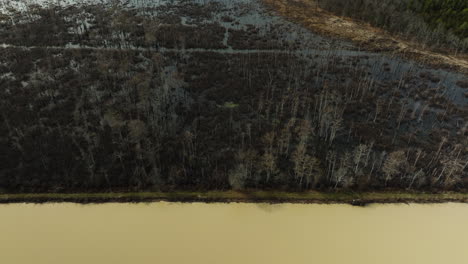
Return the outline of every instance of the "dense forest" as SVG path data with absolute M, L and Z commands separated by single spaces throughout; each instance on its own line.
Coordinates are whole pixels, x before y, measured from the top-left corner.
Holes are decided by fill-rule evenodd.
M 54 6 L 30 5 L 19 11 L 5 8 L 0 19 L 0 132 L 0 190 L 8 192 L 28 192 L 154 190 L 195 189 L 207 190 L 246 189 L 307 190 L 373 189 L 466 190 L 468 183 L 468 79 L 466 75 L 428 67 L 387 55 L 362 51 L 350 43 L 324 38 L 268 13 L 258 1 L 171 1 L 159 3 L 139 0 L 132 5 L 119 3 Z M 405 28 L 411 21 L 391 16 L 401 14 L 383 7 L 393 1 L 378 1 L 380 9 L 371 8 L 377 1 L 346 1 L 345 15 L 359 9 L 355 16 L 372 16 L 382 25 Z M 368 2 L 361 9 L 351 3 Z
M 371 23 L 372 25 L 386 29 L 393 33 L 397 33 L 405 37 L 425 44 L 431 47 L 439 50 L 443 50 L 449 47 L 457 52 L 468 52 L 468 1 L 464 0 L 357 0 L 353 1 L 341 0 L 319 0 L 318 2 L 321 7 L 341 15 L 356 18 Z

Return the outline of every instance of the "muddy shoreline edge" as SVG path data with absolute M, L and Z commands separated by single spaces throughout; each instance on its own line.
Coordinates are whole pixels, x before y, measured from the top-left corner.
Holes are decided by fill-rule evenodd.
M 137 203 L 168 202 L 191 203 L 199 202 L 204 203 L 256 203 L 279 204 L 287 203 L 298 204 L 347 204 L 355 206 L 364 206 L 372 204 L 399 204 L 403 203 L 430 204 L 448 203 L 452 202 L 461 203 L 468 203 L 468 193 L 426 193 L 412 192 L 402 193 L 378 192 L 366 193 L 332 192 L 328 193 L 314 192 L 298 193 L 276 192 L 242 192 L 227 191 L 223 192 L 179 192 L 173 193 L 169 192 L 163 193 L 159 192 L 147 193 L 67 193 L 5 194 L 0 194 L 0 204 L 29 203 L 35 204 L 56 203 L 94 204 L 115 203 Z

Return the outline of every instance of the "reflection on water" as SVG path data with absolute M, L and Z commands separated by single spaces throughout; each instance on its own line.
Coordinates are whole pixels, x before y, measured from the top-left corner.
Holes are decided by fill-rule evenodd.
M 334 263 L 385 264 L 389 263 L 460 264 L 468 263 L 467 243 L 468 239 L 468 205 L 460 204 L 425 205 L 379 205 L 363 208 L 358 208 L 345 205 L 295 205 L 289 204 L 277 205 L 255 204 L 209 204 L 154 203 L 150 204 L 109 204 L 97 205 L 53 204 L 42 205 L 16 204 L 0 206 L 0 263 L 28 264 L 83 263 L 115 264 L 126 263 L 266 263 Z

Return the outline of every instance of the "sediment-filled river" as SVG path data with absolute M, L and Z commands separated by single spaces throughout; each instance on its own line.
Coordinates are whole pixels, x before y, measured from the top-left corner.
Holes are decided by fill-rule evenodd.
M 462 264 L 468 263 L 468 204 L 413 205 L 374 205 L 362 208 L 345 205 L 313 205 L 291 204 L 272 205 L 260 204 L 239 204 L 167 203 L 163 202 L 147 204 L 104 204 L 98 205 L 54 204 L 37 205 L 27 204 L 0 205 L 0 263 L 25 264 L 85 263 L 89 264 L 152 263 L 217 263 L 304 263 L 389 264 L 400 263 L 423 264 L 439 263 Z

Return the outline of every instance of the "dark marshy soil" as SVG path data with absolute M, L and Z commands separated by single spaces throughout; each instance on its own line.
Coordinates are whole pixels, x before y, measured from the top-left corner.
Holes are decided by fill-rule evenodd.
M 468 181 L 468 119 L 466 75 L 422 65 L 417 62 L 381 53 L 363 51 L 349 42 L 319 36 L 298 25 L 272 15 L 257 1 L 205 1 L 207 2 L 178 1 L 167 4 L 113 5 L 80 5 L 64 7 L 34 7 L 22 13 L 5 13 L 1 21 L 0 36 L 0 131 L 0 187 L 3 192 L 71 192 L 90 189 L 106 192 L 120 191 L 261 189 L 294 191 L 347 189 L 355 191 L 409 189 L 465 192 Z

